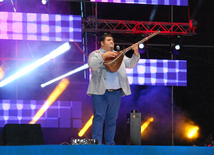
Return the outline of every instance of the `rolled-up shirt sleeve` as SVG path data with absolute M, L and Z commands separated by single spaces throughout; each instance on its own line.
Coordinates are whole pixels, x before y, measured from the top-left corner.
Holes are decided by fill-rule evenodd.
M 124 56 L 124 61 L 126 68 L 134 68 L 137 64 L 140 58 L 140 55 L 137 57 L 134 53 L 131 58 L 129 58 L 126 56 Z

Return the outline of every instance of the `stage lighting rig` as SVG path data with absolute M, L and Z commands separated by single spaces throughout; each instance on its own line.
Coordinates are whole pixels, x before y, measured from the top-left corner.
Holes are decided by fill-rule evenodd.
M 214 133 L 213 133 L 209 135 L 206 139 L 205 146 L 214 146 Z
M 88 16 L 86 19 L 87 22 L 90 23 L 95 23 L 96 19 L 96 17 L 94 16 Z
M 142 43 L 139 44 L 139 49 L 142 49 L 140 50 L 144 49 L 144 44 Z
M 41 0 L 42 4 L 44 5 L 50 0 Z
M 198 25 L 198 21 L 194 19 L 192 19 L 189 21 L 190 25 L 191 28 L 199 26 Z
M 176 41 L 174 42 L 172 42 L 170 46 L 171 47 L 171 51 L 173 55 L 179 55 L 181 51 L 183 46 L 182 45 L 180 42 Z
M 175 46 L 175 50 L 179 51 L 181 49 L 181 45 L 180 44 L 176 44 Z
M 146 45 L 143 43 L 141 43 L 138 45 L 139 49 L 139 53 L 141 54 L 145 53 L 146 49 Z

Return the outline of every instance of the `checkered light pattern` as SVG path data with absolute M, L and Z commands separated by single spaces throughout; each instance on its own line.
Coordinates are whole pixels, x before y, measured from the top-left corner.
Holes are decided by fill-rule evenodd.
M 82 40 L 82 36 L 81 31 L 82 33 L 81 22 L 81 16 L 73 15 L 61 15 L 47 14 L 25 13 L 4 12 L 0 12 L 0 39 L 24 40 L 46 41 L 50 41 L 81 42 Z
M 42 127 L 49 128 L 82 128 L 82 103 L 79 101 L 55 101 L 42 116 L 37 122 L 37 124 L 41 124 Z M 0 100 L 0 127 L 4 127 L 5 124 L 28 124 L 32 119 L 38 110 L 41 108 L 45 101 L 37 100 Z
M 169 60 L 149 59 L 140 59 L 136 67 L 132 69 L 126 69 L 127 74 L 128 78 L 130 84 L 141 85 L 147 85 L 166 86 L 187 86 L 187 61 L 183 60 Z
M 89 0 L 92 2 L 102 2 L 117 3 L 121 3 L 136 4 L 143 4 L 158 5 L 169 5 L 184 6 L 188 6 L 188 0 Z

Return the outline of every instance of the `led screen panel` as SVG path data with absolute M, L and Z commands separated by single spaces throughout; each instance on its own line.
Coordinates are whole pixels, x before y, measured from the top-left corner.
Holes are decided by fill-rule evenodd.
M 5 12 L 0 12 L 0 39 L 21 40 L 47 41 L 51 41 L 80 42 L 82 41 L 81 36 L 82 36 L 81 31 L 82 33 L 81 22 L 81 16 L 75 15 L 63 15 L 45 14 L 27 13 Z
M 127 74 L 128 78 L 130 84 L 141 85 L 145 85 L 164 86 L 187 86 L 187 61 L 185 60 L 169 60 L 149 59 L 140 59 L 136 67 L 132 69 L 126 69 Z
M 185 60 L 171 60 L 151 59 L 140 59 L 136 67 L 131 69 L 127 68 L 126 71 L 128 79 L 130 85 L 144 85 L 163 86 L 187 86 L 187 61 Z M 89 79 L 91 79 L 91 71 L 90 69 Z
M 55 101 L 46 111 L 40 118 L 36 123 L 37 124 L 41 124 L 42 127 L 49 128 L 82 128 L 82 102 L 80 101 Z M 1 112 L 0 121 L 0 127 L 4 127 L 5 124 L 27 124 L 32 120 L 36 113 L 42 106 L 45 102 L 46 101 L 36 100 L 0 100 L 0 114 Z
M 109 3 L 107 2 L 112 3 L 120 3 L 135 4 L 143 4 L 158 5 L 168 5 L 183 6 L 188 6 L 188 0 L 89 0 L 92 2 L 104 2 Z

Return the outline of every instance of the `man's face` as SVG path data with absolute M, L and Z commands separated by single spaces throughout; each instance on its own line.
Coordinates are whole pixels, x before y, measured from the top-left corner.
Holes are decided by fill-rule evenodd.
M 106 51 L 112 51 L 114 48 L 114 41 L 112 37 L 106 37 L 103 43 L 103 40 L 101 43 L 101 48 L 102 48 Z

